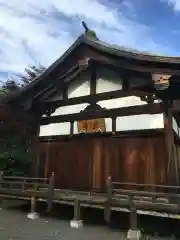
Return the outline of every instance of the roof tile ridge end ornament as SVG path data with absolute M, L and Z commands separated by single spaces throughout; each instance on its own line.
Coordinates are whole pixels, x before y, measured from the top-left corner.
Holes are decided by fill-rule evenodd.
M 89 28 L 88 28 L 87 24 L 83 21 L 82 22 L 82 26 L 83 26 L 85 30 L 83 35 L 85 38 L 84 37 L 85 41 L 87 40 L 91 40 L 98 41 L 99 40 L 96 34 L 96 32 Z

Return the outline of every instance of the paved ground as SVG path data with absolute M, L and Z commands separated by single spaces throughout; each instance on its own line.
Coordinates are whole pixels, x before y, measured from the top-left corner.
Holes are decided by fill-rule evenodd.
M 80 240 L 125 240 L 126 232 L 116 228 L 114 229 L 109 229 L 105 226 L 98 220 L 99 223 L 94 223 L 86 221 L 84 227 L 80 229 L 71 229 L 69 226 L 69 220 L 71 217 L 72 211 L 64 212 L 61 208 L 59 215 L 64 216 L 63 219 L 52 216 L 48 218 L 47 216 L 45 217 L 41 216 L 38 220 L 31 220 L 27 219 L 26 215 L 27 213 L 27 209 L 13 209 L 5 207 L 6 208 L 0 211 L 0 240 L 32 240 L 34 237 L 34 240 Z M 161 239 L 159 238 L 149 238 L 152 239 Z M 165 239 L 171 239 L 170 237 Z M 57 211 L 54 212 L 57 213 Z
M 59 239 L 66 240 L 76 240 L 74 239 L 81 240 L 102 240 L 100 239 L 107 240 L 114 240 L 125 239 L 124 234 L 117 231 L 111 231 L 104 227 L 96 226 L 98 227 L 92 226 L 86 226 L 81 229 L 71 229 L 69 226 L 69 221 L 65 220 L 49 219 L 45 218 L 41 218 L 33 221 L 26 218 L 26 216 L 21 212 L 2 210 L 0 213 L 0 240 L 32 240 L 33 238 L 39 240 L 61 240 Z

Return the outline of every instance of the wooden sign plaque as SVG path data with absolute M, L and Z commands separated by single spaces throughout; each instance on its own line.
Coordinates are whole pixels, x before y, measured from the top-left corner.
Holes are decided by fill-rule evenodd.
M 106 131 L 105 124 L 105 119 L 103 118 L 99 118 L 101 119 L 84 120 L 79 121 L 77 122 L 78 128 L 78 132 L 81 133 L 99 132 L 104 132 Z

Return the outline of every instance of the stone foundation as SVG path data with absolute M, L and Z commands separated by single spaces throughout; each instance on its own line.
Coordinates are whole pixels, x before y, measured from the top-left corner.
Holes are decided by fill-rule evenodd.
M 142 236 L 141 235 L 141 231 L 139 230 L 129 230 L 127 234 L 127 239 L 132 240 L 140 240 Z
M 79 228 L 83 227 L 83 221 L 81 220 L 71 220 L 70 223 L 70 227 L 73 228 Z
M 38 218 L 39 216 L 39 214 L 35 212 L 31 212 L 33 213 L 28 213 L 27 218 L 32 219 L 30 220 L 34 220 Z

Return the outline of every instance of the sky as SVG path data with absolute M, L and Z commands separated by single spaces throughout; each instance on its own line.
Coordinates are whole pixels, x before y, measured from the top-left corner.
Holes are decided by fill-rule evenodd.
M 24 72 L 24 68 L 30 65 L 36 65 L 40 64 L 47 67 L 63 54 L 64 51 L 82 34 L 84 30 L 80 21 L 85 21 L 89 27 L 95 30 L 99 39 L 106 42 L 118 45 L 161 55 L 180 56 L 180 0 L 84 0 L 0 0 L 0 81 L 4 81 L 8 79 Z

